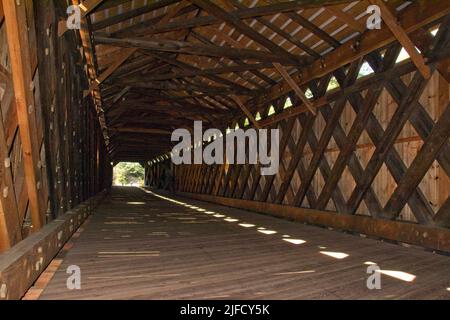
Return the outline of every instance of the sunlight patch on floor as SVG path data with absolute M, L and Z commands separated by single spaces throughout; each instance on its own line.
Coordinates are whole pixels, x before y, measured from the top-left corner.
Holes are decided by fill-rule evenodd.
M 258 230 L 259 233 L 264 233 L 262 234 L 271 235 L 276 234 L 279 232 L 272 230 Z
M 341 260 L 347 258 L 349 255 L 345 253 L 341 252 L 336 252 L 324 251 L 320 251 L 321 254 L 337 259 Z
M 386 270 L 377 270 L 377 272 L 391 277 L 394 278 L 407 282 L 413 282 L 416 278 L 416 276 L 412 274 L 407 273 L 402 271 Z
M 293 244 L 298 245 L 306 243 L 306 241 L 305 240 L 297 239 L 283 239 L 283 241 Z
M 297 271 L 289 272 L 277 273 L 273 274 L 279 276 L 284 275 L 290 275 L 305 274 L 309 274 L 317 272 L 314 270 L 306 270 L 304 271 Z

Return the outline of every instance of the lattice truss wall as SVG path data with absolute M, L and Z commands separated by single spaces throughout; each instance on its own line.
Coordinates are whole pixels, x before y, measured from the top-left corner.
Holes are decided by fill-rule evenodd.
M 80 48 L 76 47 L 77 40 L 74 33 L 58 37 L 57 30 L 57 9 L 47 1 L 37 1 L 26 0 L 21 2 L 11 1 L 0 1 L 0 180 L 1 187 L 0 208 L 0 251 L 7 249 L 40 229 L 47 223 L 98 192 L 105 186 L 100 183 L 101 179 L 108 185 L 109 170 L 104 170 L 105 163 L 109 163 L 106 158 L 105 146 L 91 98 L 83 98 L 83 90 L 87 87 Z M 64 15 L 65 9 L 58 15 Z
M 307 112 L 306 108 L 291 108 L 302 103 L 294 94 L 283 96 L 253 115 L 264 128 L 279 128 L 281 132 L 280 151 L 281 155 L 280 172 L 274 176 L 261 176 L 258 165 L 183 165 L 174 167 L 175 177 L 175 189 L 182 192 L 271 203 L 392 220 L 400 220 L 431 226 L 450 226 L 450 199 L 449 195 L 450 175 L 450 117 L 448 61 L 439 59 L 449 49 L 448 19 L 429 28 L 435 32 L 414 35 L 422 38 L 420 50 L 435 58 L 431 66 L 433 73 L 429 80 L 425 79 L 409 59 L 405 60 L 401 45 L 397 43 L 373 52 L 319 79 L 311 81 L 302 87 L 310 96 L 318 115 Z M 147 184 L 158 187 L 168 187 L 164 180 L 170 167 L 170 160 L 161 157 L 147 165 Z M 247 118 L 229 124 L 230 128 L 250 126 Z

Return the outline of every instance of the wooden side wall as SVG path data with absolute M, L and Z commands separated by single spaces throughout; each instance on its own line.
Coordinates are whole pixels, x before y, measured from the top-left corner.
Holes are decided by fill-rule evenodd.
M 107 187 L 111 184 L 112 170 L 107 154 L 91 97 L 83 94 L 88 87 L 81 48 L 75 44 L 79 43 L 74 31 L 69 31 L 58 37 L 58 25 L 65 15 L 65 4 L 48 0 L 35 1 L 29 0 L 18 2 L 11 0 L 0 0 L 0 99 L 1 103 L 0 136 L 0 179 L 2 196 L 0 200 L 0 252 L 9 248 L 54 219 Z M 35 171 L 38 208 L 38 213 L 33 213 L 29 195 L 30 185 L 26 183 L 31 177 L 25 166 Z M 31 125 L 29 129 L 33 151 L 24 153 L 22 138 L 27 129 L 22 123 L 25 116 Z M 25 88 L 24 92 L 32 98 L 25 98 L 28 114 L 24 114 L 19 107 L 22 99 L 15 89 L 19 86 L 21 81 Z M 12 43 L 8 35 L 13 29 L 24 35 Z M 10 54 L 14 45 L 22 48 L 20 55 Z M 22 68 L 22 72 L 17 68 L 19 64 Z M 26 162 L 29 156 L 32 162 Z M 38 224 L 36 220 L 43 222 Z
M 275 101 L 256 117 L 264 128 L 280 128 L 281 135 L 280 148 L 281 160 L 279 173 L 274 176 L 262 176 L 258 166 L 248 165 L 183 165 L 175 167 L 175 189 L 179 192 L 207 200 L 220 199 L 220 203 L 235 203 L 238 207 L 244 199 L 247 208 L 249 202 L 266 203 L 333 213 L 369 217 L 382 221 L 395 221 L 422 225 L 442 231 L 441 235 L 447 237 L 450 224 L 450 128 L 449 59 L 440 55 L 440 59 L 430 65 L 433 71 L 431 79 L 424 79 L 409 60 L 397 62 L 401 48 L 398 43 L 394 43 L 324 77 L 311 82 L 302 89 L 313 95 L 313 104 L 317 109 L 317 115 L 308 112 L 293 94 Z M 416 43 L 431 58 L 439 52 L 448 52 L 449 40 L 447 23 L 442 23 L 437 36 L 433 38 L 428 32 L 434 28 L 421 30 L 424 40 Z M 150 175 L 149 185 L 157 187 L 162 168 L 169 159 L 148 165 L 147 171 Z M 245 128 L 248 123 L 244 118 L 230 124 L 229 128 Z M 369 65 L 375 72 L 368 75 L 361 74 L 362 68 L 368 70 Z M 294 107 L 286 108 L 286 102 L 289 97 Z M 401 239 L 400 235 L 391 234 L 391 239 Z M 336 82 L 340 84 L 337 89 L 331 89 Z

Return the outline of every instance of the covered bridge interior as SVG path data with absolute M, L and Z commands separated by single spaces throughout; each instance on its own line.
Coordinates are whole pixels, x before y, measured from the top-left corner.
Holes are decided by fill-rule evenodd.
M 450 103 L 450 1 L 435 0 L 364 0 L 360 1 L 328 0 L 273 1 L 269 0 L 38 0 L 0 0 L 0 299 L 222 299 L 349 299 L 450 298 Z M 195 121 L 203 121 L 203 129 L 279 129 L 280 166 L 276 175 L 262 175 L 259 164 L 173 164 L 171 133 L 180 127 L 192 132 Z M 145 167 L 145 188 L 112 187 L 113 166 L 121 162 L 139 162 Z M 374 291 L 367 283 L 369 266 L 378 266 L 382 288 Z M 81 270 L 81 289 L 67 286 L 68 268 L 75 266 Z M 201 142 L 205 148 L 213 140 Z

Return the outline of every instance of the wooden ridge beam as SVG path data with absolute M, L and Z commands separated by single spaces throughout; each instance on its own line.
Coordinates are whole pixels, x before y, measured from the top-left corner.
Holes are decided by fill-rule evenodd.
M 231 66 L 208 69 L 184 70 L 174 71 L 170 73 L 164 74 L 159 74 L 149 75 L 145 77 L 145 79 L 152 80 L 168 80 L 178 78 L 192 77 L 199 76 L 203 76 L 233 73 L 238 72 L 255 70 L 267 68 L 273 68 L 273 65 L 269 63 L 257 63 L 253 64 L 247 64 L 235 65 Z
M 144 133 L 148 134 L 167 135 L 171 135 L 172 132 L 168 130 L 157 129 L 147 128 L 127 127 L 114 127 L 108 129 L 112 132 L 127 133 Z
M 104 44 L 122 47 L 129 47 L 138 48 L 151 51 L 185 54 L 204 56 L 209 56 L 222 58 L 223 57 L 242 59 L 249 59 L 270 62 L 279 62 L 285 65 L 298 65 L 299 61 L 294 61 L 272 53 L 248 49 L 236 49 L 228 47 L 224 47 L 194 43 L 183 41 L 157 39 L 147 40 L 136 38 L 129 38 L 125 39 L 100 36 L 96 35 L 95 38 L 96 44 Z

